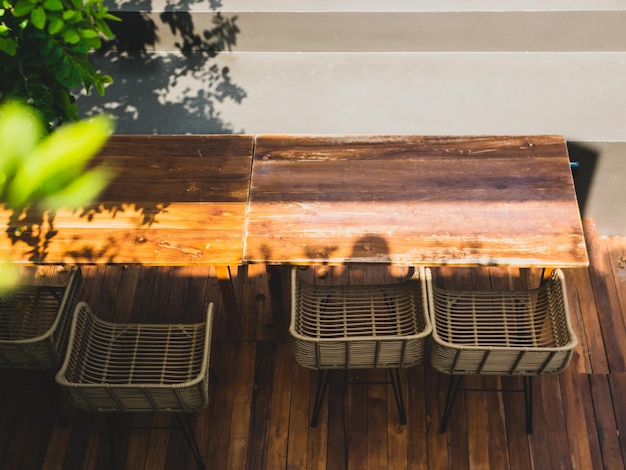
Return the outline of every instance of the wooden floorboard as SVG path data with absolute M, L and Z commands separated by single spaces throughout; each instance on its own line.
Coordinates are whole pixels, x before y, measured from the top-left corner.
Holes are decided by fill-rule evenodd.
M 217 304 L 210 366 L 220 380 L 211 384 L 209 407 L 193 416 L 193 426 L 208 469 L 392 469 L 569 468 L 575 469 L 624 468 L 626 457 L 626 238 L 596 236 L 592 221 L 584 221 L 592 266 L 565 272 L 572 322 L 580 341 L 570 367 L 560 375 L 536 378 L 534 392 L 534 433 L 527 436 L 524 426 L 524 406 L 521 394 L 494 392 L 467 392 L 459 395 L 445 435 L 437 432 L 449 379 L 425 364 L 403 371 L 408 425 L 400 425 L 392 388 L 387 385 L 346 385 L 338 383 L 346 377 L 352 382 L 384 381 L 385 370 L 334 372 L 332 383 L 323 400 L 318 427 L 309 426 L 319 375 L 296 364 L 288 344 L 273 323 L 264 266 L 255 265 L 239 272 L 235 282 L 241 300 L 242 341 L 233 340 L 225 320 L 214 269 L 206 268 L 84 266 L 81 295 L 100 316 L 117 321 L 198 321 L 209 301 Z M 76 410 L 62 403 L 71 426 L 63 427 L 29 375 L 6 370 L 0 391 L 0 460 L 2 468 L 109 469 L 109 448 L 104 417 Z M 193 459 L 179 430 L 119 430 L 115 450 L 125 469 L 193 468 Z M 536 283 L 537 272 L 516 272 L 500 269 L 477 270 L 444 268 L 437 271 L 439 282 L 463 283 L 473 288 L 505 288 Z M 381 271 L 336 268 L 319 283 L 368 282 L 381 278 Z M 472 377 L 465 384 L 481 388 L 519 387 L 520 378 Z M 124 416 L 125 424 L 170 425 L 173 421 L 169 415 Z M 407 274 L 386 272 L 385 276 L 395 277 Z M 47 283 L 47 273 L 38 280 Z

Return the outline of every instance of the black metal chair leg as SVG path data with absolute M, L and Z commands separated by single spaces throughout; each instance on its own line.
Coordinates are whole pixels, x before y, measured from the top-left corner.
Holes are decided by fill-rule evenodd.
M 188 415 L 183 413 L 177 413 L 176 416 L 179 424 L 191 449 L 199 469 L 205 469 L 205 465 L 203 461 L 199 447 L 194 434 L 190 419 Z
M 405 404 L 403 395 L 399 369 L 388 369 L 388 373 L 390 378 L 399 414 L 400 424 L 405 425 L 407 422 Z
M 450 378 L 448 390 L 446 396 L 446 398 L 443 415 L 440 423 L 439 432 L 442 434 L 446 432 L 448 421 L 450 417 L 463 377 L 462 375 L 451 375 Z
M 316 396 L 313 413 L 311 421 L 310 426 L 314 428 L 317 426 L 322 403 L 326 389 L 328 386 L 330 371 L 326 370 L 322 370 L 320 373 L 319 379 L 316 392 Z
M 526 421 L 526 428 L 527 434 L 533 434 L 533 408 L 532 404 L 533 386 L 533 376 L 524 376 L 524 397 L 525 401 Z

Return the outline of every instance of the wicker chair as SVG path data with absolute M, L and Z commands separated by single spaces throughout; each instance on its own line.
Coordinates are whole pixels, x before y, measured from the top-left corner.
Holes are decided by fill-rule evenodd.
M 298 276 L 298 268 L 292 268 L 292 303 L 290 331 L 295 359 L 303 367 L 322 371 L 318 384 L 311 426 L 317 426 L 322 400 L 329 383 L 329 370 L 336 369 L 386 368 L 393 388 L 401 423 L 406 425 L 406 418 L 399 369 L 419 364 L 423 361 L 426 339 L 432 330 L 427 312 L 426 284 L 430 281 L 430 271 L 422 268 L 415 271 L 411 279 L 393 284 L 360 286 L 320 286 L 307 283 Z
M 532 376 L 559 373 L 567 367 L 577 344 L 577 340 L 570 323 L 563 273 L 557 269 L 535 289 L 519 291 L 458 291 L 433 287 L 430 297 L 433 329 L 431 362 L 434 368 L 452 376 L 440 426 L 440 432 L 445 432 L 454 403 L 464 375 L 480 375 L 523 376 L 523 390 L 511 390 L 524 392 L 526 411 L 526 431 L 532 434 Z
M 67 282 L 63 285 L 22 285 L 13 290 L 5 292 L 0 297 L 0 368 L 25 369 L 41 371 L 56 372 L 61 363 L 66 345 L 71 315 L 76 302 L 77 293 L 81 285 L 82 275 L 79 267 L 70 269 Z M 58 392 L 45 390 L 45 395 L 52 403 L 59 420 L 65 425 L 67 423 L 58 402 Z M 42 380 L 41 385 L 47 385 Z
M 80 302 L 76 307 L 71 327 L 67 355 L 55 379 L 71 402 L 80 409 L 96 412 L 171 412 L 175 413 L 199 467 L 205 467 L 187 414 L 198 410 L 208 405 L 209 365 L 213 310 L 213 303 L 209 304 L 204 322 L 192 324 L 132 324 L 112 323 L 96 317 L 85 302 Z M 110 442 L 111 458 L 115 464 L 114 442 Z

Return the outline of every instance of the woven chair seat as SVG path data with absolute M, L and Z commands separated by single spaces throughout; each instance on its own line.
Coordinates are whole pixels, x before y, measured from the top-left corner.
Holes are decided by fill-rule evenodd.
M 292 309 L 290 332 L 293 339 L 293 349 L 296 361 L 304 367 L 315 369 L 392 368 L 410 366 L 423 362 L 425 341 L 432 330 L 427 312 L 427 294 L 426 283 L 430 281 L 430 270 L 418 269 L 411 279 L 394 284 L 361 286 L 321 286 L 309 284 L 298 277 L 296 267 L 292 271 Z
M 0 368 L 19 368 L 49 370 L 56 368 L 61 362 L 66 344 L 71 316 L 76 300 L 77 293 L 81 283 L 81 268 L 75 268 L 71 271 L 67 284 L 63 286 L 22 286 L 4 293 L 0 298 Z
M 88 411 L 157 412 L 190 412 L 203 408 L 208 402 L 209 361 L 213 304 L 209 305 L 204 322 L 191 324 L 124 324 L 105 321 L 94 315 L 86 303 L 81 302 L 76 307 L 72 324 L 67 355 L 56 380 L 66 392 L 74 405 Z
M 431 312 L 433 325 L 432 364 L 439 371 L 449 374 L 537 375 L 557 373 L 567 367 L 578 341 L 571 326 L 568 309 L 563 274 L 560 270 L 554 270 L 551 276 L 539 288 L 521 291 L 459 291 L 433 287 Z

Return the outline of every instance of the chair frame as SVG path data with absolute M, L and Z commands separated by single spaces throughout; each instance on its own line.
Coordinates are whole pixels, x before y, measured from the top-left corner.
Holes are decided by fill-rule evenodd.
M 0 368 L 6 368 L 37 371 L 48 371 L 54 373 L 61 363 L 67 344 L 72 314 L 82 282 L 82 272 L 79 266 L 71 268 L 66 284 L 61 286 L 43 285 L 21 285 L 4 293 L 0 298 Z M 41 376 L 37 375 L 36 379 L 45 397 L 50 403 L 62 427 L 68 427 L 68 422 L 61 408 L 59 390 Z M 10 316 L 19 317 L 19 322 Z
M 330 370 L 388 368 L 389 381 L 372 383 L 392 384 L 401 424 L 406 424 L 406 413 L 399 369 L 419 364 L 423 361 L 426 341 L 432 330 L 428 313 L 427 285 L 430 281 L 430 270 L 422 268 L 415 269 L 410 279 L 393 284 L 357 286 L 314 286 L 305 282 L 297 276 L 298 268 L 293 266 L 291 275 L 292 287 L 290 332 L 295 360 L 303 367 L 321 371 L 316 392 L 316 397 L 310 427 L 317 426 L 323 400 L 330 383 Z
M 521 389 L 496 389 L 503 392 L 523 392 L 526 411 L 526 432 L 532 435 L 532 396 L 533 376 L 559 373 L 567 367 L 578 341 L 571 325 L 564 275 L 560 269 L 554 269 L 548 279 L 543 279 L 539 288 L 520 291 L 461 291 L 439 288 L 429 290 L 429 300 L 433 326 L 431 364 L 436 370 L 451 376 L 439 430 L 444 434 L 458 391 L 483 391 L 487 389 L 468 389 L 461 386 L 464 375 L 480 375 L 523 376 L 523 385 Z
M 190 324 L 113 323 L 98 318 L 85 302 L 80 302 L 75 309 L 66 357 L 56 377 L 56 381 L 61 387 L 70 401 L 77 407 L 88 411 L 109 413 L 162 412 L 175 413 L 199 468 L 205 467 L 188 415 L 208 405 L 208 388 L 209 378 L 212 374 L 209 366 L 214 304 L 210 302 L 203 322 Z M 115 466 L 115 453 L 114 434 L 109 421 L 109 433 L 111 458 Z M 186 359 L 187 354 L 196 356 L 192 371 Z M 165 369 L 172 363 L 188 369 L 175 371 Z M 149 367 L 141 360 L 148 356 L 152 356 Z M 98 363 L 89 364 L 93 356 Z M 108 362 L 106 368 L 102 367 L 102 361 Z M 128 357 L 132 357 L 132 362 L 127 362 Z M 187 376 L 183 381 L 181 375 Z M 149 347 L 143 350 L 146 343 Z

